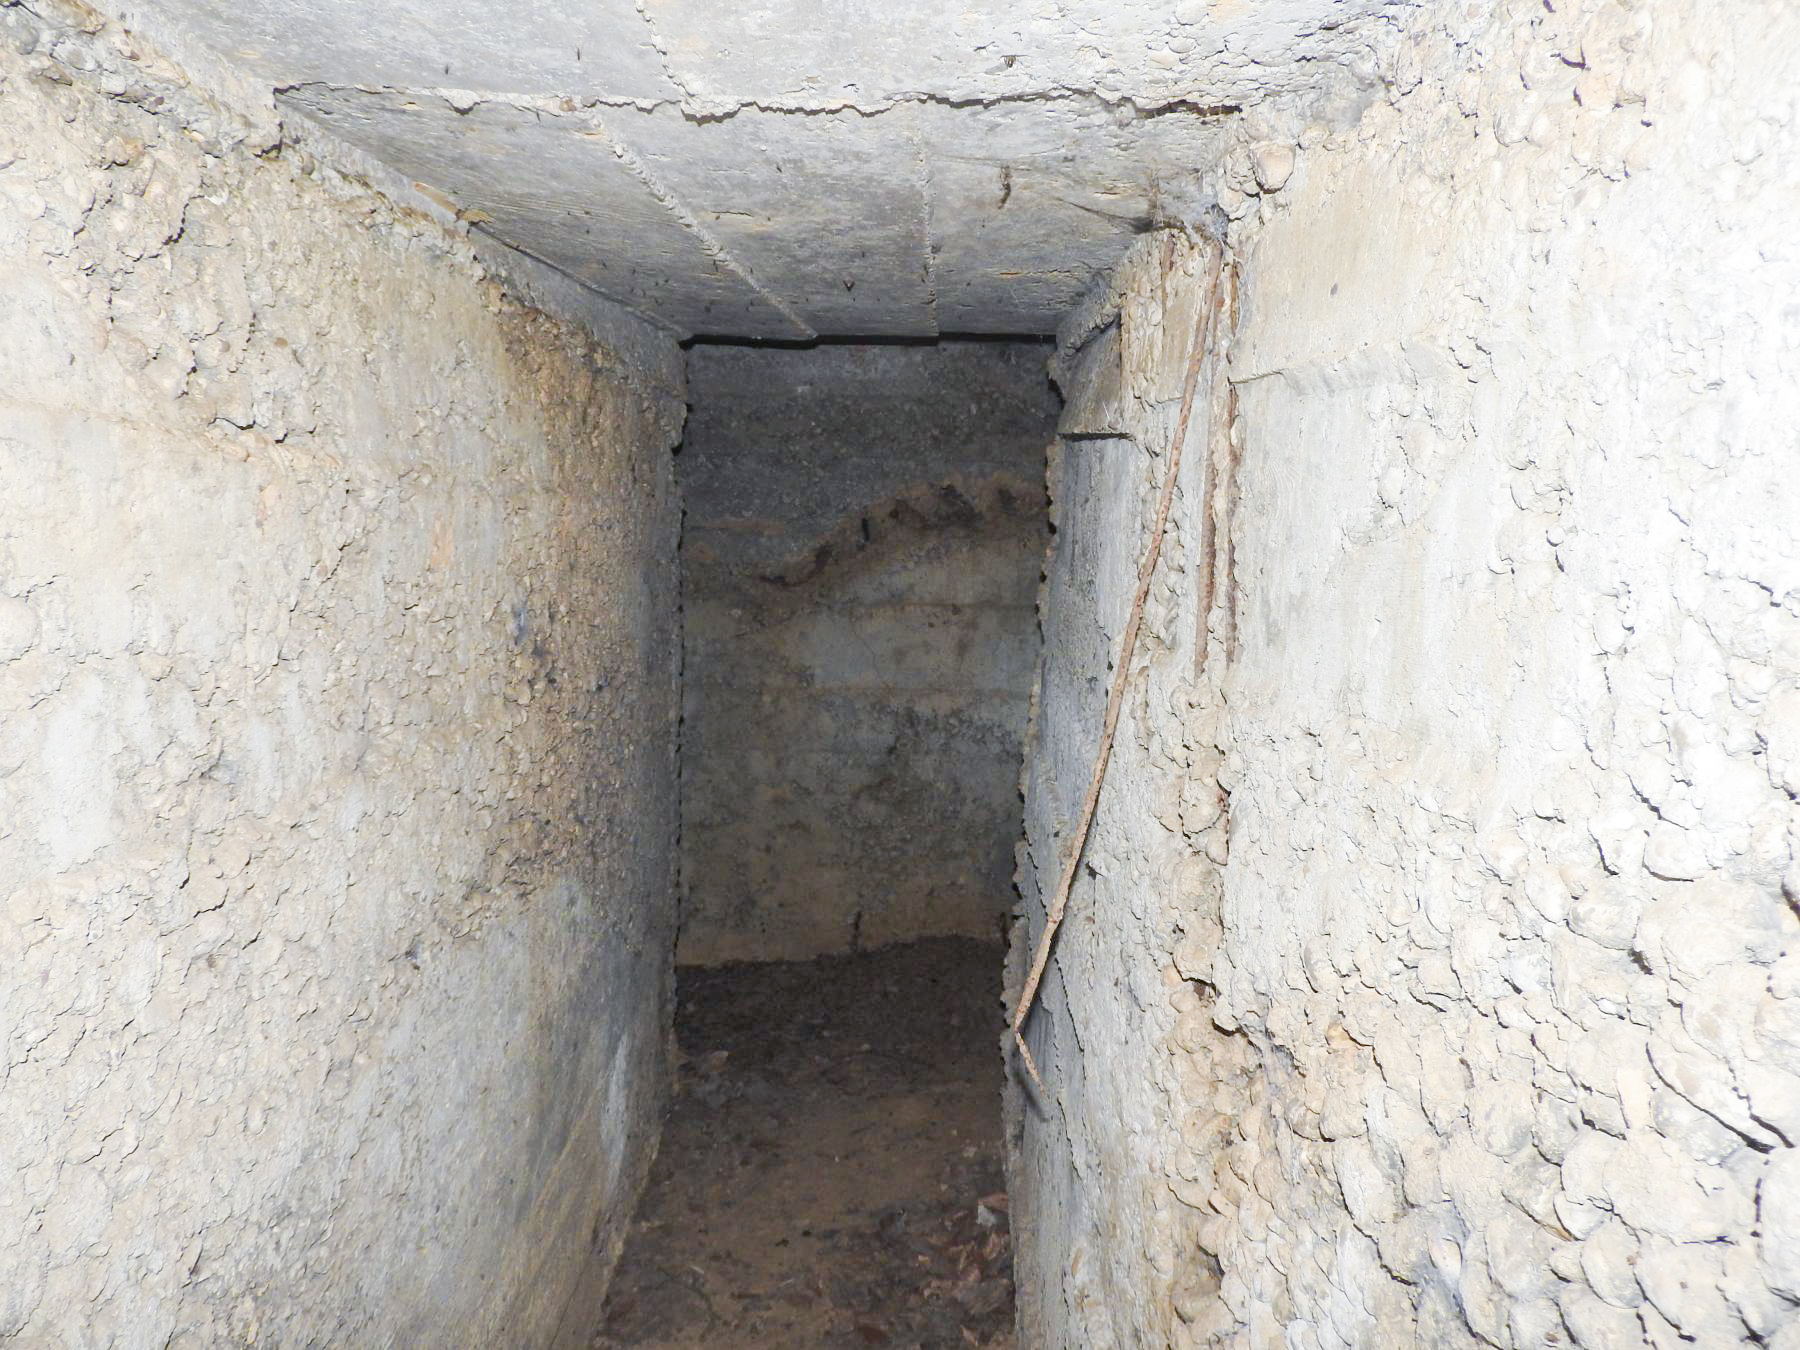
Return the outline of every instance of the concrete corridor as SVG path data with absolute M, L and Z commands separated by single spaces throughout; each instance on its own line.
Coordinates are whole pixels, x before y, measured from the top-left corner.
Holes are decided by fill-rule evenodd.
M 817 1344 L 1238 1348 L 1800 1346 L 1800 244 L 1800 11 L 1784 0 L 759 0 L 0 0 L 0 1345 L 22 1350 Z

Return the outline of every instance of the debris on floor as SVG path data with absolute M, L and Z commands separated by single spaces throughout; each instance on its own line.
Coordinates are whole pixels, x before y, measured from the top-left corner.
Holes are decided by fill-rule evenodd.
M 1012 1347 L 1013 1299 L 1009 1211 L 1001 1169 L 999 948 L 967 939 L 931 939 L 849 956 L 682 971 L 678 991 L 679 1080 L 657 1163 L 616 1274 L 594 1350 L 716 1350 Z

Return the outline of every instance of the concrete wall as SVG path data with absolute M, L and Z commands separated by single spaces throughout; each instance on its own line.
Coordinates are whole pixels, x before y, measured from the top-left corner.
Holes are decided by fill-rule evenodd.
M 791 351 L 699 346 L 689 357 L 693 414 L 678 466 L 686 496 L 682 962 L 794 958 L 930 934 L 996 935 L 1012 896 L 1010 851 L 1020 823 L 1016 773 L 1038 640 L 1033 605 L 1045 540 L 1042 463 L 1057 404 L 1045 374 L 1046 345 L 961 342 L 930 346 L 843 346 Z
M 1206 388 L 1105 799 L 1033 1034 L 1050 1088 L 1041 1110 L 1016 1101 L 1015 1211 L 1026 1344 L 1047 1345 L 1503 1346 L 1800 1344 L 1800 941 L 1795 758 L 1800 739 L 1800 503 L 1796 474 L 1800 164 L 1790 152 L 1800 20 L 1783 4 L 1547 5 L 1520 1 L 1421 14 L 1378 101 L 1350 131 L 1304 135 L 1290 178 L 1283 147 L 1257 149 L 1273 195 L 1232 198 L 1242 317 L 1221 379 Z M 1046 658 L 1029 754 L 1024 935 L 1034 934 L 1092 753 L 1103 692 L 1091 681 L 1122 627 L 1206 257 L 1146 241 L 1117 279 L 1123 318 L 1071 364 L 1070 431 L 1117 433 L 1064 444 L 1051 477 L 1058 541 L 1045 600 Z
M 617 350 L 510 300 L 476 267 L 467 241 L 336 176 L 300 151 L 265 106 L 227 107 L 82 10 L 0 5 L 0 750 L 0 1338 L 18 1346 L 545 1345 L 578 1291 L 596 1295 L 646 1166 L 664 1088 L 673 884 L 676 505 L 669 457 L 680 419 L 680 354 L 622 327 Z
M 1185 726 L 1195 691 L 1197 620 L 1203 620 L 1196 503 L 1205 475 L 1214 386 L 1224 383 L 1218 363 L 1204 376 L 1169 533 L 1139 642 L 1138 672 L 1125 702 L 1107 784 L 1080 879 L 1029 1029 L 1048 1092 L 1043 1102 L 1026 1102 L 1015 1080 L 1008 1105 L 1021 1344 L 1059 1347 L 1137 1345 L 1172 1333 L 1170 1308 L 1177 1268 L 1197 1261 L 1166 1175 L 1180 1149 L 1180 1109 L 1171 1037 L 1181 981 L 1172 968 L 1183 920 L 1175 886 L 1196 882 L 1218 795 L 1191 766 Z M 1189 347 L 1216 254 L 1172 233 L 1143 238 L 1118 272 L 1109 303 L 1097 314 L 1072 316 L 1071 335 L 1098 328 L 1059 376 L 1070 400 L 1048 465 L 1054 542 L 1042 592 L 1043 657 L 1025 755 L 1025 832 L 1017 872 L 1027 917 L 1014 925 L 1008 991 L 1015 998 L 1089 780 L 1117 648 L 1134 590 L 1139 557 L 1164 468 Z

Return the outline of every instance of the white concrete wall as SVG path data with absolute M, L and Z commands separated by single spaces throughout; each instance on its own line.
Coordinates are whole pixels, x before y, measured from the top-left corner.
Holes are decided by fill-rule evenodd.
M 1024 1327 L 1034 1345 L 1800 1344 L 1800 942 L 1795 757 L 1800 739 L 1800 420 L 1795 69 L 1800 68 L 1800 17 L 1780 3 L 1571 6 L 1520 1 L 1420 16 L 1380 101 L 1349 131 L 1308 134 L 1281 191 L 1234 205 L 1242 314 L 1228 375 L 1189 451 L 1216 457 L 1217 574 L 1203 674 L 1196 680 L 1200 469 L 1189 466 L 1111 781 L 1035 1033 L 1052 1091 L 1043 1111 L 1019 1108 L 1018 1194 Z M 1044 608 L 1049 645 L 1028 776 L 1027 911 L 1054 883 L 1057 819 L 1073 815 L 1104 695 L 1090 675 L 1121 626 L 1170 414 L 1169 366 L 1160 259 L 1147 243 L 1124 269 L 1126 399 L 1070 407 L 1070 426 L 1124 434 L 1066 444 L 1052 487 L 1062 531 Z
M 0 5 L 0 962 L 0 1342 L 21 1346 L 536 1345 L 582 1333 L 649 1157 L 664 1089 L 673 891 L 676 505 L 668 455 L 681 418 L 679 353 L 620 331 L 632 359 L 502 295 L 458 238 L 281 146 L 269 109 L 227 108 L 81 10 Z

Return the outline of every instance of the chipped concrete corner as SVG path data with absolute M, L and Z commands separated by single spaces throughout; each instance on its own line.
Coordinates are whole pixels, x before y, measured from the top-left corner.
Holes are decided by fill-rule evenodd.
M 1011 849 L 1021 821 L 1016 781 L 1038 641 L 1034 605 L 1045 530 L 1042 465 L 1057 413 L 1042 343 L 947 343 L 930 347 L 845 345 L 800 352 L 697 346 L 690 355 L 694 412 L 679 463 L 688 509 L 684 546 L 685 654 L 682 819 L 682 963 L 806 958 L 926 935 L 998 936 L 1010 895 Z
M 1790 153 L 1800 21 L 1784 4 L 1559 6 L 1514 1 L 1418 14 L 1384 74 L 1389 94 L 1351 127 L 1244 155 L 1234 240 L 1243 313 L 1184 480 L 1106 795 L 1033 1032 L 1050 1097 L 1013 1106 L 1022 1334 L 1029 1345 L 1656 1346 L 1800 1344 L 1800 816 L 1800 556 L 1793 372 L 1800 168 Z M 1171 413 L 1171 363 L 1199 287 L 1189 250 L 1143 243 L 1113 286 L 1119 320 L 1092 314 L 1051 482 L 1058 536 L 1042 609 L 1048 641 L 1028 753 L 1024 931 L 1034 935 L 1097 731 L 1098 697 L 1078 683 L 1116 644 Z
M 673 918 L 676 505 L 668 452 L 682 419 L 679 352 L 651 329 L 618 350 L 509 298 L 479 267 L 468 241 L 355 185 L 286 143 L 273 108 L 224 104 L 147 49 L 76 5 L 0 3 L 0 331 L 6 335 L 0 437 L 8 506 L 0 535 L 0 738 L 0 1339 L 19 1346 L 538 1343 L 583 1332 L 648 1160 L 666 1081 L 669 948 Z

